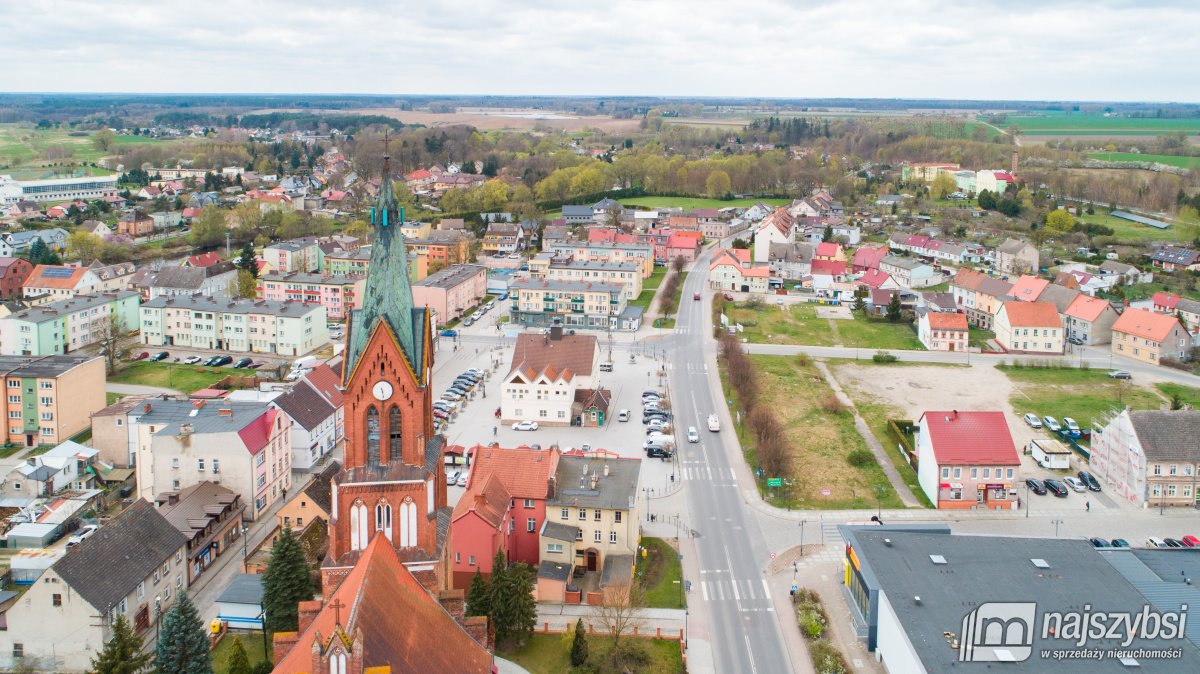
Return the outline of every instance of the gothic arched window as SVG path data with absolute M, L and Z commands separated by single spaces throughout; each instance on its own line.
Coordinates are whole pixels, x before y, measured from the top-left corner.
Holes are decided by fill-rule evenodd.
M 392 461 L 402 458 L 402 424 L 401 413 L 397 405 L 392 405 L 389 412 L 389 419 L 388 423 L 389 433 L 389 455 Z
M 380 422 L 378 410 L 373 405 L 368 409 L 366 420 L 367 444 L 367 466 L 380 466 Z

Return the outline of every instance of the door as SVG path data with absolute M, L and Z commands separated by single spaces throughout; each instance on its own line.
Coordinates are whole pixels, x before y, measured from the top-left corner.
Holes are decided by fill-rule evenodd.
M 589 572 L 593 572 L 597 570 L 598 562 L 598 551 L 594 549 L 589 549 L 587 552 L 587 569 Z
M 26 447 L 34 447 L 34 434 L 26 434 Z

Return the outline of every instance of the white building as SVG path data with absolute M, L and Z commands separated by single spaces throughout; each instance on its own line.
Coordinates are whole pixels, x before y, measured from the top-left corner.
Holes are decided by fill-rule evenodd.
M 150 300 L 141 306 L 141 342 L 148 346 L 180 346 L 241 352 L 301 356 L 327 345 L 329 341 L 325 307 L 320 304 L 241 299 L 221 300 L 199 296 L 184 297 L 161 297 Z
M 342 439 L 343 426 L 339 421 L 341 406 L 330 400 L 314 385 L 310 384 L 306 376 L 297 382 L 289 391 L 273 399 L 272 403 L 286 414 L 292 421 L 290 440 L 292 456 L 292 466 L 294 470 L 309 470 L 333 452 Z M 342 397 L 339 391 L 338 400 Z
M 509 373 L 503 380 L 501 395 L 501 422 L 535 421 L 542 425 L 570 425 L 576 389 L 592 388 L 593 373 L 597 371 L 598 350 L 596 337 L 591 335 L 563 335 L 560 330 L 552 330 L 550 335 L 527 333 L 520 335 L 515 346 Z
M 14 179 L 9 175 L 0 175 L 0 205 L 14 204 L 24 200 L 41 202 L 64 201 L 79 199 L 88 200 L 116 196 L 118 176 L 114 174 L 107 176 L 88 176 L 77 178 L 65 178 L 27 181 Z

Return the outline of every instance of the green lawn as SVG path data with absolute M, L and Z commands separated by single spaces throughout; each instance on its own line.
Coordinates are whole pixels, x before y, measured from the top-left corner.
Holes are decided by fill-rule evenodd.
M 223 638 L 216 648 L 211 651 L 213 670 L 214 674 L 228 674 L 227 661 L 235 640 L 241 640 L 249 658 L 250 663 L 252 667 L 257 663 L 264 660 L 264 644 L 261 633 L 256 633 L 230 634 Z
M 858 314 L 851 320 L 825 319 L 817 318 L 817 305 L 801 303 L 781 307 L 770 303 L 764 303 L 755 307 L 745 302 L 734 305 L 727 304 L 726 313 L 731 321 L 744 325 L 743 336 L 753 343 L 764 343 L 821 346 L 840 345 L 870 349 L 924 350 L 914 330 L 905 322 L 892 323 L 884 319 L 868 318 Z
M 995 333 L 991 331 L 973 326 L 969 326 L 969 346 L 982 348 L 988 340 L 995 339 Z
M 607 654 L 611 647 L 611 638 L 594 635 L 588 636 L 589 658 L 584 667 L 574 668 L 569 663 L 570 640 L 556 634 L 537 634 L 529 637 L 521 648 L 497 648 L 497 655 L 517 663 L 533 674 L 583 674 L 598 671 L 615 671 L 608 666 Z M 645 666 L 629 665 L 628 671 L 635 674 L 681 674 L 684 670 L 680 645 L 675 641 L 627 637 L 632 648 L 643 649 L 647 656 Z
M 1101 153 L 1089 153 L 1088 158 L 1114 162 L 1153 162 L 1188 169 L 1200 168 L 1200 157 L 1192 156 L 1182 156 L 1146 154 L 1127 152 L 1105 152 Z
M 657 289 L 661 284 L 665 277 L 669 269 L 666 265 L 659 267 L 655 267 L 650 277 L 643 279 L 643 287 L 642 291 L 636 299 L 627 303 L 631 306 L 637 306 L 642 307 L 645 311 L 649 311 L 649 307 Z
M 111 393 L 106 393 L 106 404 L 111 405 L 123 398 L 125 394 Z
M 652 537 L 643 537 L 640 545 L 646 549 L 646 556 L 637 558 L 636 573 L 642 584 L 646 606 L 653 608 L 684 608 L 685 603 L 683 594 L 681 565 L 676 550 L 661 539 Z
M 241 372 L 230 368 L 208 368 L 197 365 L 185 365 L 161 362 L 138 361 L 127 365 L 116 374 L 109 377 L 108 382 L 143 385 L 168 388 L 190 393 L 200 389 L 209 387 L 227 376 Z
M 686 209 L 705 208 L 749 207 L 761 201 L 769 205 L 776 206 L 785 205 L 791 203 L 790 199 L 767 198 L 761 199 L 746 199 L 722 200 L 698 197 L 672 197 L 647 196 L 619 200 L 625 207 L 666 208 L 678 207 Z
M 1114 217 L 1104 212 L 1097 211 L 1094 215 L 1084 214 L 1078 218 L 1083 222 L 1090 224 L 1099 224 L 1114 230 L 1113 238 L 1117 241 L 1123 243 L 1132 243 L 1156 241 L 1180 241 L 1183 234 L 1175 227 L 1161 229 Z
M 1175 395 L 1179 396 L 1183 403 L 1189 404 L 1195 409 L 1200 409 L 1200 388 L 1191 387 L 1179 384 L 1171 383 L 1159 383 L 1154 386 L 1164 395 L 1169 398 Z
M 0 124 L 0 165 L 16 167 L 39 165 L 48 160 L 46 153 L 48 149 L 56 147 L 67 149 L 71 155 L 53 159 L 56 163 L 61 161 L 94 162 L 112 152 L 103 152 L 95 148 L 91 140 L 94 132 L 81 136 L 70 136 L 72 129 L 37 129 L 28 124 Z M 116 136 L 116 145 L 126 145 L 167 142 L 138 136 Z
M 1092 423 L 1110 411 L 1127 405 L 1135 409 L 1158 409 L 1165 399 L 1158 392 L 1138 386 L 1127 380 L 1110 379 L 1105 369 L 1053 368 L 1015 368 L 1008 366 L 997 366 L 1008 376 L 1014 387 L 1011 402 L 1018 416 L 1030 412 L 1040 416 L 1052 416 L 1060 420 L 1065 416 L 1073 418 L 1083 427 L 1088 428 Z
M 1163 133 L 1184 131 L 1190 135 L 1200 134 L 1200 118 L 1147 118 L 1107 117 L 1097 114 L 1082 113 L 1048 112 L 1035 115 L 1010 115 L 996 126 L 1006 130 L 1009 125 L 1016 125 L 1022 135 L 1158 135 Z

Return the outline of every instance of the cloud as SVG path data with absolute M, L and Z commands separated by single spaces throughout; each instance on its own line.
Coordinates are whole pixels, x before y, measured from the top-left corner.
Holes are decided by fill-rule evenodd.
M 1199 100 L 1200 34 L 1179 28 L 1200 25 L 1200 3 L 1163 0 L 1019 0 L 952 3 L 931 1 L 709 0 L 556 0 L 464 0 L 452 3 L 282 0 L 133 1 L 50 0 L 0 4 L 0 25 L 8 26 L 0 57 L 8 65 L 0 89 L 11 91 L 69 91 L 667 95 L 781 97 L 919 97 L 1005 99 Z

